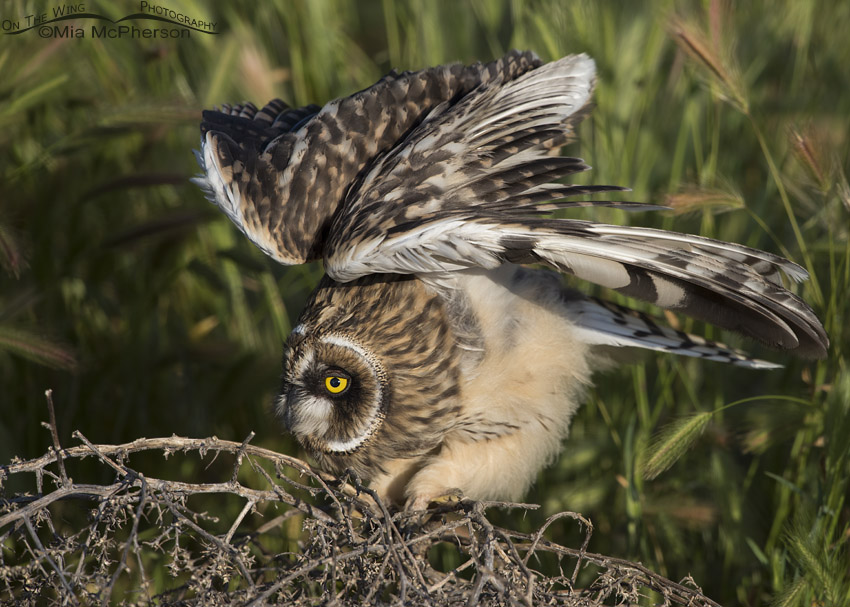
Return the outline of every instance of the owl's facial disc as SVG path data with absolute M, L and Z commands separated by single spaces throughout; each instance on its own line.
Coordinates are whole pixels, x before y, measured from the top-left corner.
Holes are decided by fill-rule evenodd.
M 282 414 L 287 428 L 308 448 L 325 453 L 341 454 L 355 452 L 377 431 L 383 421 L 386 377 L 383 367 L 374 355 L 357 342 L 343 335 L 335 334 L 324 335 L 315 340 L 301 339 L 303 333 L 296 330 L 294 343 L 289 345 L 283 391 L 278 401 L 278 411 Z

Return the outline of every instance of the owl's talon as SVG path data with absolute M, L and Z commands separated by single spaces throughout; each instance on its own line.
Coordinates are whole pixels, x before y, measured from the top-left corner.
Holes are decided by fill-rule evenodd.
M 461 489 L 457 488 L 453 488 L 448 490 L 446 494 L 431 499 L 431 503 L 438 506 L 445 505 L 454 505 L 459 503 L 464 499 L 464 495 Z
M 405 509 L 411 511 L 424 511 L 429 509 L 429 505 L 437 506 L 454 505 L 458 504 L 464 499 L 464 495 L 461 489 L 457 488 L 452 488 L 447 490 L 445 494 L 436 496 L 420 495 L 411 497 L 406 504 Z

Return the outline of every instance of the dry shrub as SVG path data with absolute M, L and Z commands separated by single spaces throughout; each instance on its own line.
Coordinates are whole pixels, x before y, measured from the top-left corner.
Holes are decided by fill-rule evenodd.
M 0 465 L 0 602 L 21 605 L 125 604 L 130 605 L 322 605 L 555 605 L 584 606 L 653 603 L 668 605 L 718 605 L 701 594 L 692 581 L 672 582 L 635 563 L 586 551 L 593 526 L 577 513 L 561 513 L 550 518 L 534 533 L 524 533 L 495 525 L 487 517 L 492 508 L 531 509 L 532 505 L 462 501 L 445 504 L 424 512 L 391 511 L 355 479 L 329 479 L 302 461 L 248 444 L 210 439 L 169 438 L 141 439 L 122 445 L 94 445 L 77 431 L 78 447 L 60 448 L 54 431 L 54 447 L 40 458 Z M 181 458 L 210 458 L 205 474 L 224 472 L 219 483 L 196 483 L 152 478 L 128 461 L 163 454 L 179 470 Z M 568 517 L 585 529 L 583 544 L 575 549 L 546 540 L 547 526 Z M 438 571 L 439 555 L 453 551 L 457 566 L 449 571 Z M 92 478 L 107 482 L 81 482 L 79 474 Z M 215 516 L 206 508 L 219 504 Z

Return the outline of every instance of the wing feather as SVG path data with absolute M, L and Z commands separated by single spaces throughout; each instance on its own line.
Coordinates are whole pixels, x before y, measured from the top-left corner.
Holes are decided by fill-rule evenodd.
M 806 271 L 789 261 L 751 248 L 683 234 L 637 228 L 634 238 L 628 228 L 573 220 L 537 219 L 510 221 L 496 217 L 484 218 L 456 213 L 425 221 L 411 221 L 345 250 L 347 256 L 328 260 L 326 271 L 337 280 L 345 281 L 374 272 L 398 272 L 422 274 L 450 272 L 472 267 L 494 268 L 504 263 L 543 263 L 567 273 L 617 291 L 752 337 L 774 347 L 795 350 L 803 356 L 825 356 L 828 340 L 817 317 L 806 303 L 784 287 L 776 277 L 782 272 L 799 279 Z
M 325 261 L 336 270 L 338 280 L 351 280 L 340 259 L 355 259 L 347 249 L 357 248 L 359 240 L 374 238 L 417 220 L 427 221 L 436 214 L 454 212 L 465 218 L 472 209 L 478 216 L 498 214 L 510 219 L 550 210 L 592 204 L 587 201 L 565 201 L 557 199 L 587 193 L 621 190 L 625 188 L 603 185 L 581 186 L 551 182 L 589 168 L 582 160 L 551 155 L 574 136 L 574 127 L 588 109 L 595 78 L 595 63 L 585 55 L 575 55 L 532 69 L 509 81 L 495 79 L 485 82 L 454 104 L 443 103 L 433 108 L 420 125 L 393 148 L 378 157 L 351 187 L 344 206 L 333 222 L 325 251 Z M 607 201 L 600 204 L 632 210 L 640 205 Z M 555 200 L 536 209 L 533 205 Z
M 614 206 L 628 210 L 660 207 L 615 201 L 566 200 L 575 196 L 624 189 L 614 186 L 568 184 L 558 180 L 590 168 L 580 159 L 556 155 L 589 109 L 595 78 L 595 63 L 585 55 L 569 56 L 543 66 L 533 54 L 514 52 L 490 64 L 441 66 L 417 72 L 391 73 L 372 87 L 324 106 L 292 109 L 275 100 L 259 111 L 250 104 L 205 113 L 199 159 L 206 174 L 196 181 L 250 239 L 279 262 L 293 264 L 324 256 L 327 273 L 340 283 L 375 273 L 417 274 L 426 278 L 472 267 L 494 268 L 504 263 L 542 263 L 598 284 L 748 335 L 774 347 L 792 349 L 805 356 L 825 356 L 828 340 L 812 309 L 783 285 L 783 275 L 798 283 L 808 277 L 800 266 L 770 253 L 696 236 L 653 229 L 540 217 L 551 210 L 583 206 Z M 666 334 L 664 339 L 684 339 Z
M 316 106 L 294 109 L 275 99 L 259 112 L 253 105 L 223 106 L 221 110 L 205 111 L 201 131 L 201 149 L 196 155 L 204 173 L 194 180 L 252 242 L 281 264 L 298 264 L 321 257 L 330 222 L 359 173 L 410 133 L 437 107 L 449 108 L 483 83 L 504 84 L 542 63 L 533 53 L 514 51 L 499 60 L 486 64 L 440 66 L 415 72 L 391 73 L 374 85 L 355 94 L 329 102 L 320 109 Z

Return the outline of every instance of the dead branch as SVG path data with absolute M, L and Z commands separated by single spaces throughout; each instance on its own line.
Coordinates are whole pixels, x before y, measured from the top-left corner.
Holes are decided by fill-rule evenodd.
M 666 605 L 718 606 L 692 584 L 674 583 L 636 563 L 588 552 L 592 523 L 576 513 L 561 513 L 549 518 L 535 533 L 522 533 L 492 524 L 488 510 L 534 508 L 535 505 L 463 501 L 424 512 L 394 511 L 355 479 L 328 479 L 301 460 L 248 444 L 254 435 L 239 443 L 213 438 L 195 439 L 180 437 L 141 439 L 121 445 L 95 445 L 75 431 L 77 446 L 61 448 L 55 432 L 50 450 L 39 458 L 0 465 L 0 601 L 24 605 L 128 604 L 197 605 L 249 604 L 321 605 L 401 604 L 408 605 L 544 605 L 589 606 L 637 603 L 644 596 Z M 232 469 L 220 483 L 152 478 L 129 464 L 133 453 L 156 451 L 168 458 L 232 457 Z M 550 524 L 564 517 L 574 518 L 586 531 L 580 548 L 565 547 L 543 537 Z M 105 484 L 78 482 L 68 475 L 69 464 L 91 458 L 114 478 Z M 193 500 L 206 495 L 235 496 L 239 505 L 209 513 Z M 30 483 L 36 491 L 9 493 L 11 481 Z M 449 553 L 461 564 L 442 572 L 439 565 Z

